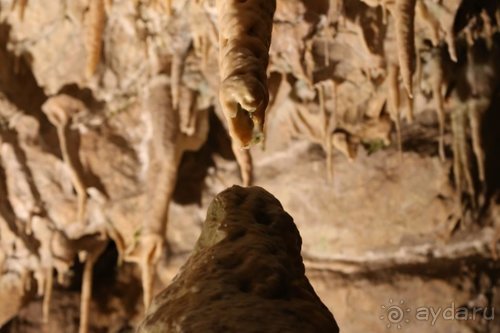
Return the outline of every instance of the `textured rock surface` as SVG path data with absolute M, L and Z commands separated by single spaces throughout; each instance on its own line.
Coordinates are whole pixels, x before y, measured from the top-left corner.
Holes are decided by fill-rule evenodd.
M 338 332 L 338 328 L 332 315 L 315 293 L 306 276 L 300 253 L 302 240 L 291 216 L 286 213 L 277 199 L 260 187 L 245 188 L 234 186 L 216 196 L 208 208 L 207 217 L 193 253 L 169 287 L 157 295 L 147 313 L 146 318 L 139 328 L 141 333 L 166 332 Z
M 197 240 L 210 202 L 219 191 L 251 179 L 275 195 L 294 218 L 303 239 L 303 256 L 308 278 L 345 332 L 386 332 L 387 320 L 381 320 L 381 306 L 403 298 L 413 311 L 418 306 L 445 306 L 451 302 L 473 308 L 499 306 L 500 168 L 499 24 L 499 1 L 473 0 L 417 0 L 414 19 L 415 65 L 412 100 L 407 97 L 408 75 L 411 70 L 411 8 L 402 13 L 386 0 L 277 0 L 268 70 L 270 97 L 266 121 L 265 151 L 259 147 L 243 151 L 232 149 L 217 98 L 219 81 L 217 12 L 214 0 L 70 0 L 0 0 L 0 287 L 11 297 L 0 296 L 0 324 L 6 332 L 75 332 L 78 328 L 83 265 L 88 259 L 89 245 L 110 243 L 95 263 L 90 322 L 90 332 L 130 332 L 143 318 L 140 274 L 131 262 L 147 252 L 163 257 L 156 270 L 158 292 L 169 283 Z M 63 159 L 61 137 L 42 111 L 42 105 L 54 95 L 66 94 L 84 103 L 86 110 L 74 114 L 64 133 L 74 166 L 82 180 L 87 202 L 82 222 L 78 215 L 79 200 L 69 165 Z M 440 320 L 433 325 L 415 320 L 404 328 L 418 332 L 498 332 L 498 320 Z M 146 225 L 166 227 L 166 234 L 157 236 L 149 249 Z

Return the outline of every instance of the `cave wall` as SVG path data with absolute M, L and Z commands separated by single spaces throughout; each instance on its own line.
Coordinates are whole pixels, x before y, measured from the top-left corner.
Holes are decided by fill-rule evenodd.
M 156 268 L 156 291 L 169 282 L 195 244 L 209 202 L 219 192 L 248 178 L 275 195 L 294 218 L 303 238 L 303 253 L 308 277 L 344 332 L 385 331 L 386 320 L 380 320 L 382 304 L 403 299 L 411 306 L 445 306 L 451 302 L 472 307 L 499 307 L 497 240 L 500 236 L 498 192 L 500 184 L 498 87 L 500 6 L 497 1 L 420 0 L 415 3 L 415 15 L 403 20 L 391 1 L 298 1 L 277 0 L 268 70 L 270 98 L 266 119 L 265 142 L 245 152 L 233 147 L 218 102 L 218 32 L 215 1 L 101 0 L 1 1 L 0 6 L 0 126 L 1 156 L 0 188 L 0 294 L 0 321 L 5 332 L 39 331 L 44 319 L 50 332 L 78 330 L 84 262 L 95 262 L 89 331 L 115 331 L 135 327 L 142 317 L 140 256 L 154 252 L 162 257 Z M 464 332 L 500 330 L 493 320 L 439 321 L 433 326 L 418 320 L 404 328 L 409 331 Z M 71 115 L 62 131 L 58 131 L 50 112 L 67 112 Z M 84 106 L 73 112 L 69 104 L 48 101 L 63 94 Z M 154 248 L 148 247 L 147 229 L 159 229 Z

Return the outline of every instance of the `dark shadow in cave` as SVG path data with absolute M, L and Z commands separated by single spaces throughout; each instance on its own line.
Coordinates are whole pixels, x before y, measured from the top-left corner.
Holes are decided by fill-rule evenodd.
M 118 254 L 115 243 L 111 241 L 105 251 L 96 263 L 94 269 L 94 278 L 93 297 L 100 313 L 110 313 L 114 312 L 112 298 L 120 298 L 120 302 L 123 306 L 126 312 L 131 315 L 137 311 L 137 305 L 142 303 L 142 292 L 141 283 L 136 273 L 134 265 L 128 264 L 123 264 L 120 268 L 117 262 L 118 258 Z
M 114 242 L 110 241 L 106 248 L 95 263 L 93 271 L 93 284 L 94 282 L 93 290 L 95 291 L 99 286 L 103 284 L 108 286 L 113 284 L 116 278 L 117 268 L 118 252 Z M 69 289 L 73 291 L 80 291 L 82 282 L 82 278 L 84 267 L 84 263 L 77 260 L 72 268 L 74 275 L 73 275 L 69 284 Z
M 306 11 L 304 17 L 305 20 L 314 24 L 316 24 L 320 19 L 320 15 L 326 15 L 329 9 L 329 1 L 327 0 L 318 0 L 316 1 L 304 1 L 304 6 L 306 7 Z
M 481 193 L 479 200 L 479 214 L 487 213 L 491 199 L 496 196 L 500 189 L 500 150 L 498 144 L 500 140 L 500 133 L 497 128 L 500 123 L 500 111 L 498 106 L 500 102 L 500 64 L 498 60 L 500 56 L 500 34 L 496 33 L 493 37 L 492 49 L 488 48 L 484 39 L 477 39 L 470 49 L 463 40 L 457 43 L 458 63 L 447 62 L 445 68 L 446 79 L 448 83 L 447 98 L 454 89 L 463 104 L 474 98 L 491 98 L 490 105 L 482 114 L 481 125 L 481 141 L 484 152 L 485 182 L 481 185 L 477 160 L 474 154 L 471 139 L 468 139 L 469 157 L 471 172 L 477 193 Z M 463 1 L 459 16 L 457 13 L 456 29 L 461 29 L 460 22 L 472 15 L 477 15 L 484 8 L 489 12 L 491 8 L 480 1 L 473 3 L 469 1 Z M 462 199 L 468 202 L 474 200 L 464 195 Z M 466 126 L 470 132 L 469 120 L 466 120 Z M 466 55 L 469 49 L 470 55 Z
M 15 318 L 11 320 L 4 325 L 0 327 L 0 333 L 9 333 L 13 330 L 12 329 L 11 327 L 13 326 Z
M 498 195 L 500 191 L 500 132 L 498 127 L 500 123 L 500 64 L 498 60 L 500 57 L 500 34 L 496 33 L 493 38 L 494 39 L 492 48 L 488 53 L 488 62 L 492 68 L 491 80 L 483 83 L 485 89 L 480 86 L 479 90 L 487 90 L 491 91 L 491 98 L 490 105 L 483 115 L 481 122 L 482 126 L 481 131 L 481 139 L 484 150 L 485 160 L 485 203 L 484 212 L 488 208 L 492 198 Z M 478 75 L 487 76 L 480 72 Z M 485 49 L 484 53 L 488 52 Z
M 500 132 L 498 127 L 500 123 L 500 89 L 498 86 L 493 96 L 491 104 L 488 110 L 485 112 L 483 120 L 482 137 L 485 154 L 485 166 L 486 188 L 486 194 L 487 202 L 500 191 Z
M 373 7 L 369 6 L 361 1 L 345 1 L 343 6 L 346 18 L 354 22 L 359 21 L 360 27 L 364 35 L 362 38 L 365 38 L 368 48 L 375 54 L 382 56 L 384 55 L 384 43 L 387 32 L 387 25 L 383 23 L 384 21 L 384 14 L 381 6 Z
M 182 158 L 178 171 L 177 180 L 173 196 L 173 200 L 180 204 L 190 204 L 192 203 L 201 204 L 202 192 L 204 188 L 204 181 L 208 173 L 208 168 L 216 166 L 212 156 L 216 154 L 227 160 L 235 161 L 235 157 L 231 147 L 231 140 L 226 130 L 221 122 L 211 109 L 209 112 L 209 132 L 207 140 L 199 150 L 195 152 L 185 152 Z
M 500 4 L 498 1 L 484 0 L 463 0 L 460 4 L 455 16 L 455 19 L 453 23 L 453 30 L 455 34 L 463 29 L 470 21 L 473 16 L 479 16 L 484 9 L 490 17 L 495 21 L 495 13 Z
M 7 44 L 9 40 L 10 26 L 5 23 L 0 23 L 0 62 L 3 66 L 0 66 L 0 89 L 14 105 L 26 113 L 34 116 L 40 120 L 40 131 L 43 132 L 51 127 L 51 125 L 46 117 L 41 111 L 41 105 L 45 102 L 47 98 L 43 90 L 38 84 L 30 67 L 30 63 L 32 62 L 32 58 L 30 54 L 23 54 L 18 56 L 10 52 L 7 48 Z
M 94 266 L 93 272 L 92 303 L 92 307 L 96 307 L 99 313 L 105 315 L 110 315 L 117 312 L 116 305 L 116 300 L 119 299 L 119 303 L 124 313 L 125 318 L 131 318 L 137 314 L 142 304 L 142 293 L 141 284 L 135 266 L 131 264 L 123 264 L 120 268 L 118 265 L 118 252 L 115 243 L 110 241 L 104 251 L 99 257 Z M 53 301 L 61 307 L 61 300 L 66 300 L 62 303 L 70 303 L 76 307 L 71 311 L 77 326 L 78 318 L 78 313 L 79 295 L 74 295 L 74 301 L 67 295 L 78 294 L 81 292 L 82 279 L 84 263 L 76 260 L 71 269 L 72 274 L 67 284 L 61 285 L 57 283 L 54 286 Z M 18 322 L 24 318 L 15 317 L 8 323 L 4 326 L 5 330 L 0 330 L 1 333 L 18 332 L 23 331 L 31 324 L 25 321 Z M 90 331 L 95 332 L 108 332 L 98 325 L 94 327 L 91 319 Z M 128 323 L 124 322 L 125 328 Z
M 98 312 L 104 314 L 116 311 L 113 307 L 113 299 L 119 298 L 127 314 L 131 316 L 137 311 L 137 305 L 142 303 L 142 293 L 141 284 L 135 271 L 134 265 L 128 264 L 123 264 L 120 268 L 118 265 L 118 252 L 115 243 L 110 241 L 105 250 L 99 257 L 94 266 L 93 273 L 93 286 L 92 295 L 93 305 L 98 307 Z M 69 286 L 69 290 L 81 292 L 81 288 L 84 263 L 77 261 L 72 270 L 74 274 Z
M 58 94 L 65 94 L 75 98 L 83 102 L 88 109 L 90 111 L 102 109 L 105 105 L 105 103 L 99 101 L 94 98 L 92 91 L 88 88 L 81 88 L 75 84 L 69 84 L 64 86 L 59 90 Z

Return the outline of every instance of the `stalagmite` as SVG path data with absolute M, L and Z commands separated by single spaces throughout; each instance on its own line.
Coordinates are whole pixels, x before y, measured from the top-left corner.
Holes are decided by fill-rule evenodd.
M 285 212 L 277 199 L 260 187 L 245 188 L 234 186 L 216 196 L 209 207 L 203 229 L 192 254 L 171 284 L 156 297 L 144 320 L 138 328 L 138 333 L 168 332 L 287 332 L 291 333 L 340 332 L 333 316 L 316 294 L 306 277 L 301 255 L 301 238 L 292 218 Z

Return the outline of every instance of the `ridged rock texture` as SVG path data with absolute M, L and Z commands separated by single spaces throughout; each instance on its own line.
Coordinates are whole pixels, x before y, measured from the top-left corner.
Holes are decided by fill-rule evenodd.
M 156 296 L 138 330 L 139 333 L 210 332 L 272 333 L 285 332 L 315 332 L 334 333 L 339 331 L 333 316 L 317 295 L 305 275 L 305 270 L 301 255 L 301 237 L 291 217 L 275 197 L 260 187 L 245 188 L 234 186 L 217 195 L 208 208 L 207 217 L 193 252 L 179 273 L 168 287 Z
M 500 27 L 500 0 L 275 0 L 247 0 L 219 10 L 215 0 L 0 0 L 0 332 L 16 333 L 133 332 L 144 318 L 146 304 L 171 281 L 196 244 L 209 204 L 218 193 L 235 184 L 260 186 L 276 196 L 294 219 L 303 241 L 302 255 L 308 280 L 345 333 L 387 333 L 388 319 L 384 309 L 402 300 L 412 310 L 410 323 L 400 322 L 405 333 L 500 332 L 500 321 L 486 319 L 421 321 L 414 318 L 416 307 L 444 308 L 453 304 L 471 309 L 500 308 Z M 243 75 L 259 76 L 258 84 L 232 86 L 249 98 L 242 120 L 252 127 L 251 148 L 241 150 L 242 142 L 232 141 L 226 115 L 233 113 L 220 104 L 223 76 L 239 78 Z M 234 69 L 231 61 L 219 67 L 222 51 L 237 63 L 242 58 L 259 65 Z M 251 47 L 237 50 L 218 46 L 225 36 Z M 255 31 L 253 23 L 260 18 L 266 23 Z M 246 16 L 246 21 L 233 21 L 234 15 Z M 232 26 L 242 30 L 242 35 L 234 34 Z

